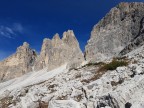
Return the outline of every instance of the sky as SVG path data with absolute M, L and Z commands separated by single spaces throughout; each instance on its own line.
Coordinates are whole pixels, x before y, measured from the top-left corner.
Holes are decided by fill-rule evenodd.
M 79 42 L 81 48 L 83 52 L 86 44 L 89 38 L 90 38 L 90 34 L 94 25 L 98 23 L 101 19 L 102 18 L 110 11 L 110 9 L 117 5 L 121 2 L 144 2 L 144 0 L 0 0 L 0 60 L 2 60 L 12 54 L 16 51 L 17 47 L 23 44 L 23 42 L 28 42 L 32 48 L 36 50 L 39 53 L 41 49 L 42 42 L 44 38 L 49 38 L 51 39 L 55 33 L 59 33 L 62 38 L 62 36 L 63 32 L 69 30 L 73 30 Z

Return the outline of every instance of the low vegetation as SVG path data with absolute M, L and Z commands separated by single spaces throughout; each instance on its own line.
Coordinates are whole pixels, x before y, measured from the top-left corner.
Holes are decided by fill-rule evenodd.
M 115 70 L 117 67 L 126 66 L 128 65 L 128 61 L 125 59 L 118 59 L 120 60 L 116 59 L 113 59 L 111 62 L 106 64 L 107 63 L 100 63 L 99 67 L 100 65 L 99 69 L 98 69 L 93 77 L 89 79 L 85 79 L 80 82 L 90 83 L 88 82 L 94 81 L 102 77 L 102 75 L 103 75 L 109 70 Z M 120 83 L 119 81 L 118 83 Z M 115 85 L 114 83 L 113 85 Z
M 14 103 L 12 99 L 14 98 L 12 97 L 6 97 L 0 100 L 0 108 L 8 108 L 9 105 Z
M 89 82 L 94 81 L 102 77 L 102 75 L 106 73 L 106 71 L 99 69 L 95 74 L 94 76 L 89 79 L 85 79 L 80 82 L 89 83 L 91 83 Z
M 94 66 L 103 65 L 105 63 L 101 62 L 98 62 L 94 63 L 89 63 L 83 66 L 83 67 Z
M 128 62 L 124 60 L 119 60 L 113 59 L 112 62 L 108 63 L 109 64 L 105 64 L 98 70 L 100 71 L 113 70 L 115 70 L 117 67 L 126 66 L 128 65 Z

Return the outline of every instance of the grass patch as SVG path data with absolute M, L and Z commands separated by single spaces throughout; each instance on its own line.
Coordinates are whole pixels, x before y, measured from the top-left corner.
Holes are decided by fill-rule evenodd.
M 113 59 L 110 63 L 104 64 L 106 63 L 101 63 L 99 68 L 93 77 L 89 79 L 85 79 L 80 82 L 88 83 L 92 81 L 94 81 L 102 77 L 102 75 L 103 75 L 109 70 L 115 70 L 117 67 L 126 66 L 128 65 L 128 61 L 124 59 L 119 60 L 115 59 Z M 112 84 L 113 86 L 117 84 L 117 83 L 120 84 L 118 83 L 122 83 L 120 82 L 114 83 L 116 82 L 112 82 Z
M 94 76 L 89 79 L 85 79 L 80 82 L 84 83 L 82 82 L 87 83 L 91 83 L 89 82 L 97 80 L 102 77 L 102 74 L 103 76 L 106 72 L 106 71 L 99 69 L 95 74 Z
M 128 62 L 123 60 L 119 60 L 113 59 L 112 62 L 109 63 L 102 66 L 99 70 L 100 71 L 113 70 L 115 70 L 117 67 L 126 66 L 128 65 Z
M 102 62 L 98 62 L 94 63 L 89 63 L 83 66 L 82 65 L 82 69 L 84 67 L 94 66 L 101 65 L 105 64 Z

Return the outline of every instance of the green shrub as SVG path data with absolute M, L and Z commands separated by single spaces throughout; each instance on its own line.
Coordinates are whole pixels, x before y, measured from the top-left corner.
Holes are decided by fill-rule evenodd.
M 105 63 L 101 62 L 98 62 L 94 63 L 89 63 L 83 66 L 84 67 L 94 66 L 103 65 Z
M 94 81 L 102 77 L 102 75 L 104 75 L 107 71 L 108 70 L 114 70 L 118 67 L 123 66 L 127 66 L 128 65 L 128 61 L 124 59 L 118 60 L 115 58 L 109 63 L 108 64 L 104 63 L 101 63 L 103 62 L 93 64 L 91 63 L 86 65 L 89 66 L 99 65 L 99 68 L 96 72 L 94 76 L 89 79 L 85 79 L 80 82 L 89 83 L 91 83 L 89 82 Z M 122 80 L 118 82 L 112 82 L 111 81 L 112 85 L 121 84 L 122 82 Z
M 123 66 L 127 66 L 128 64 L 128 62 L 123 60 L 118 61 L 120 60 L 116 60 L 114 59 L 113 61 L 107 64 L 103 65 L 104 66 L 100 68 L 103 70 L 114 70 L 118 67 Z

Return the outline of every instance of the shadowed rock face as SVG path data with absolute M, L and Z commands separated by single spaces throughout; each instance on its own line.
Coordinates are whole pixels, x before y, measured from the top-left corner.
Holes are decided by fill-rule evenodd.
M 132 47 L 137 44 L 130 45 L 132 46 L 129 45 L 131 42 L 134 43 L 143 43 L 143 32 L 143 27 L 144 9 L 144 3 L 132 2 L 134 3 L 121 3 L 117 6 L 111 9 L 109 13 L 97 24 L 93 27 L 93 31 L 92 29 L 90 40 L 89 39 L 88 43 L 85 48 L 85 55 L 87 60 L 104 60 L 112 57 L 117 55 L 125 48 L 125 51 L 123 51 L 124 53 L 129 51 L 127 51 L 128 48 L 132 48 Z M 130 46 L 126 48 L 124 47 L 128 46 L 128 45 Z
M 120 108 L 117 101 L 116 100 L 116 99 L 111 96 L 110 95 L 109 93 L 107 96 L 103 96 L 98 99 L 97 103 L 97 107 L 96 108 L 108 107 L 109 108 L 109 107 L 112 108 Z
M 0 81 L 3 81 L 11 79 L 17 77 L 21 76 L 26 73 L 32 71 L 32 67 L 35 61 L 36 56 L 37 56 L 35 51 L 30 48 L 28 43 L 24 42 L 22 46 L 18 47 L 16 53 L 4 60 L 5 61 L 0 62 Z
M 35 65 L 35 69 L 38 70 L 39 70 L 45 67 L 48 67 L 48 70 L 50 70 L 60 66 L 66 63 L 75 63 L 82 62 L 84 59 L 83 54 L 79 47 L 79 44 L 72 30 L 68 30 L 68 31 L 63 33 L 63 36 L 61 40 L 58 34 L 57 34 L 54 36 L 52 40 L 48 39 L 44 39 L 43 44 L 42 46 L 40 55 L 37 60 Z

